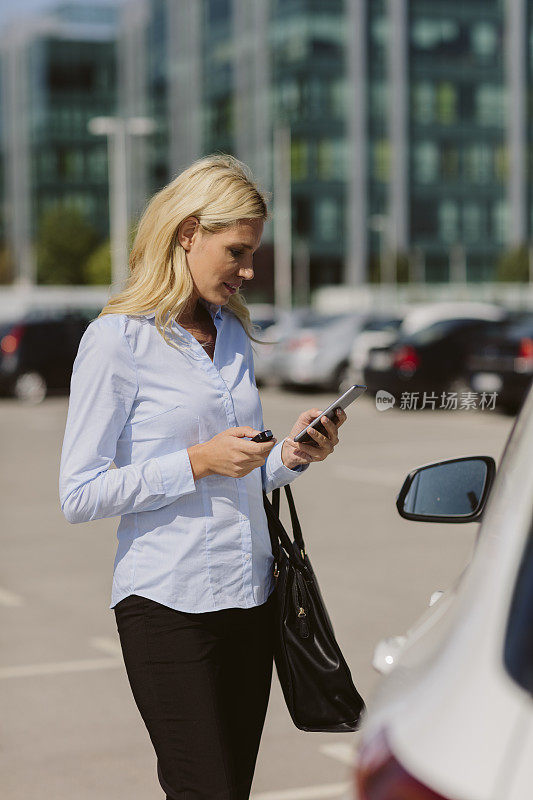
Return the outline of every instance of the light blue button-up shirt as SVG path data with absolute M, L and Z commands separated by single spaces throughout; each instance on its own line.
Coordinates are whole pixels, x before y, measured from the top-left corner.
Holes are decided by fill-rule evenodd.
M 188 330 L 173 321 L 169 335 L 188 346 L 178 351 L 165 342 L 155 327 L 155 312 L 139 315 L 111 314 L 93 319 L 82 336 L 73 368 L 68 411 L 60 463 L 59 492 L 62 510 L 68 522 L 75 523 L 121 515 L 113 577 L 110 609 L 133 592 L 175 609 L 190 612 L 203 612 L 232 607 L 247 608 L 264 603 L 274 587 L 272 572 L 273 557 L 261 493 L 289 483 L 310 465 L 290 469 L 281 462 L 282 440 L 275 445 L 263 466 L 238 479 L 217 474 L 194 480 L 187 448 L 208 440 L 228 427 L 243 426 L 264 430 L 261 402 L 255 382 L 251 344 L 240 322 L 228 309 L 201 300 L 212 316 L 217 330 L 214 362 Z

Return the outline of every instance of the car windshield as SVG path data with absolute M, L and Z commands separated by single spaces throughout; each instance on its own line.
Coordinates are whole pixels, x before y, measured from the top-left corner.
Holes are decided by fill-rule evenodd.
M 398 330 L 402 322 L 402 317 L 397 318 L 372 318 L 365 323 L 362 329 L 364 331 L 394 332 Z
M 316 312 L 311 312 L 298 320 L 298 326 L 308 328 L 319 328 L 324 327 L 336 321 L 347 318 L 351 315 L 347 314 L 333 314 L 329 315 L 323 314 L 318 315 Z
M 533 314 L 524 314 L 510 322 L 506 328 L 506 336 L 512 339 L 529 338 L 533 338 Z
M 504 648 L 504 661 L 506 669 L 513 679 L 525 690 L 533 695 L 533 523 L 519 571 L 511 605 L 511 609 L 508 622 Z
M 407 337 L 410 344 L 421 346 L 431 344 L 467 326 L 472 326 L 477 324 L 481 329 L 487 322 L 476 318 L 452 318 L 437 322 Z

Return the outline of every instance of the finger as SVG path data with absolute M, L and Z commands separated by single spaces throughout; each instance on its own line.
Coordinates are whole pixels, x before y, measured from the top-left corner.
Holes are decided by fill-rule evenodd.
M 328 432 L 330 441 L 334 444 L 338 443 L 337 426 L 334 422 L 324 415 L 321 420 L 322 423 Z
M 253 428 L 249 426 L 240 426 L 228 429 L 234 436 L 241 437 L 249 437 L 251 438 L 257 435 L 260 431 Z
M 306 460 L 313 460 L 313 457 L 316 451 L 316 447 L 312 445 L 306 445 L 302 443 L 297 443 L 292 439 L 287 436 L 285 441 L 290 448 L 292 448 L 293 455 L 300 458 L 304 458 Z M 308 452 L 305 448 L 310 448 Z
M 260 455 L 267 455 L 277 442 L 277 440 L 274 436 L 274 438 L 266 442 L 243 442 L 246 452 L 248 452 Z
M 325 436 L 314 428 L 309 428 L 308 432 L 317 443 L 319 447 L 324 448 L 331 447 L 331 443 L 328 437 Z
M 344 410 L 339 408 L 336 412 L 336 423 L 335 423 L 338 427 L 343 424 L 346 420 L 347 419 L 347 415 Z
M 321 414 L 321 409 L 317 408 L 313 408 L 305 411 L 299 416 L 303 422 L 305 420 L 309 422 L 312 421 Z

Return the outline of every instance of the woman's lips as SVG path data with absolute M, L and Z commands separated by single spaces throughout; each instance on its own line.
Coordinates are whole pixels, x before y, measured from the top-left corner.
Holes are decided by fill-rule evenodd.
M 225 282 L 223 282 L 223 284 L 227 289 L 229 292 L 233 294 L 234 293 L 237 291 L 237 287 L 233 287 L 232 285 Z

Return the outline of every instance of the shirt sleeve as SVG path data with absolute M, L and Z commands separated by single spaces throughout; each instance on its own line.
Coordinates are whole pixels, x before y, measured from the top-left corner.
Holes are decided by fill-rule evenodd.
M 132 350 L 125 334 L 123 316 L 107 315 L 91 321 L 83 335 L 73 367 L 68 410 L 60 462 L 59 491 L 62 512 L 69 523 L 78 523 L 135 512 L 156 510 L 197 489 L 186 449 L 114 469 L 109 468 L 115 457 L 117 441 L 128 418 L 138 390 L 137 373 Z
M 298 465 L 294 468 L 289 468 L 283 463 L 281 455 L 283 443 L 287 437 L 273 447 L 261 468 L 262 485 L 264 492 L 269 493 L 276 488 L 280 488 L 290 483 L 310 466 L 310 464 L 304 464 Z M 249 343 L 248 351 L 251 364 L 250 368 L 255 381 L 255 377 L 253 359 L 253 351 Z M 259 396 L 259 402 L 261 406 L 261 430 L 265 430 L 261 401 Z
M 281 456 L 282 447 L 286 437 L 282 441 L 277 443 L 270 452 L 264 464 L 261 468 L 263 489 L 267 494 L 276 488 L 280 488 L 290 483 L 310 466 L 310 463 L 298 465 L 294 468 L 287 467 L 283 462 Z

